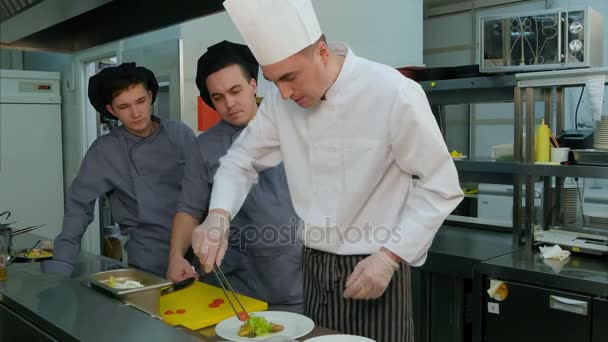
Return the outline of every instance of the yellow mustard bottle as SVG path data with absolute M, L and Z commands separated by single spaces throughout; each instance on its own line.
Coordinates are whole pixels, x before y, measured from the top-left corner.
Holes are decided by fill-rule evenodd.
M 551 132 L 549 128 L 545 123 L 544 118 L 541 124 L 537 127 L 536 142 L 536 162 L 550 162 L 550 136 Z

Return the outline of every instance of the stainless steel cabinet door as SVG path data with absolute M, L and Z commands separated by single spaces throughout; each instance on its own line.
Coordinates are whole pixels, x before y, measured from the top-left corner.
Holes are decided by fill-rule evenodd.
M 591 297 L 533 286 L 509 282 L 505 282 L 508 290 L 508 297 L 501 302 L 491 299 L 485 294 L 484 299 L 485 333 L 485 341 L 492 342 L 545 342 L 566 341 L 589 342 L 591 330 Z
M 593 300 L 593 310 L 592 333 L 592 342 L 602 342 L 608 340 L 608 299 L 599 299 L 597 298 Z

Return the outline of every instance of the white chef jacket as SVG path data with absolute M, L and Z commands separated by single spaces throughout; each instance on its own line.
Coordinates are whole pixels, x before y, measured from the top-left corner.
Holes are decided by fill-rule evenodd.
M 303 109 L 291 100 L 283 100 L 275 85 L 266 96 L 256 116 L 222 159 L 214 180 L 210 209 L 220 208 L 228 211 L 232 218 L 238 212 L 252 185 L 256 183 L 259 171 L 283 162 L 294 208 L 304 223 L 303 242 L 308 247 L 340 255 L 369 254 L 385 247 L 413 266 L 422 265 L 435 235 L 444 220 L 463 198 L 457 172 L 421 86 L 390 67 L 356 56 L 346 44 L 331 44 L 330 49 L 346 57 L 338 77 L 326 94 L 326 99 L 313 108 Z

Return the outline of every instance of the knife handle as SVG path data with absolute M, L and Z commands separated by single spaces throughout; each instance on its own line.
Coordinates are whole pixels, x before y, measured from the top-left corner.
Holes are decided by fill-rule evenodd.
M 161 291 L 161 295 L 164 295 L 178 290 L 188 286 L 194 282 L 195 278 L 193 277 L 182 280 L 182 281 L 175 283 L 169 287 L 162 290 Z

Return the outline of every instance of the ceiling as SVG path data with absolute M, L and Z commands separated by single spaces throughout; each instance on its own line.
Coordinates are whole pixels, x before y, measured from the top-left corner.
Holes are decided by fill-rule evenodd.
M 0 0 L 0 22 L 1 22 L 19 13 L 40 2 L 44 0 Z
M 60 21 L 54 22 L 12 39 L 4 31 L 4 37 L 9 37 L 1 40 L 0 45 L 6 47 L 24 48 L 64 52 L 73 52 L 115 41 L 147 32 L 160 29 L 223 10 L 222 0 L 164 0 L 160 1 L 138 0 L 0 0 L 0 4 L 7 8 L 6 17 L 0 21 L 4 30 L 9 28 L 15 33 L 26 27 L 33 27 L 35 23 L 48 17 L 44 12 L 40 15 L 40 6 L 46 6 L 55 12 L 83 7 L 83 3 L 94 4 L 80 12 L 68 15 Z
M 427 7 L 434 7 L 444 5 L 466 2 L 470 2 L 472 0 L 423 0 L 424 5 Z
M 4 26 L 0 34 L 0 46 L 67 52 L 74 52 L 147 32 L 164 28 L 193 19 L 224 10 L 222 4 L 223 0 L 164 0 L 160 1 L 142 0 L 0 0 L 0 25 Z M 459 3 L 469 3 L 473 0 L 422 0 L 426 9 Z

